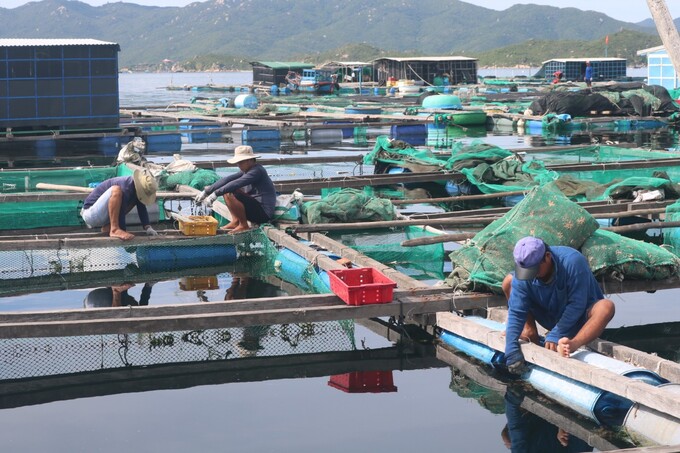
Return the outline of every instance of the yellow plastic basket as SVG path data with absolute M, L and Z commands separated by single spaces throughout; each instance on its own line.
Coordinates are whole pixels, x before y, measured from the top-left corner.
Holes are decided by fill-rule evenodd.
M 208 276 L 206 277 L 182 277 L 179 282 L 179 286 L 181 290 L 189 291 L 196 290 L 206 290 L 219 289 L 217 276 Z
M 210 216 L 195 216 L 186 216 L 191 220 L 186 222 L 179 220 L 180 231 L 185 235 L 190 236 L 211 236 L 216 235 L 217 231 L 218 221 L 214 218 Z

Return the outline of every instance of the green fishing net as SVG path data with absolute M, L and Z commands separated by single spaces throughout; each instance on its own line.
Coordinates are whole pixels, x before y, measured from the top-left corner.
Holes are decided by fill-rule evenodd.
M 591 269 L 596 277 L 604 277 L 608 279 L 622 281 L 626 279 L 663 280 L 678 274 L 680 267 L 680 259 L 667 250 L 656 245 L 622 236 L 613 232 L 602 230 L 597 230 L 582 244 L 581 251 L 588 261 Z
M 328 235 L 342 244 L 350 247 L 373 259 L 389 266 L 417 280 L 425 280 L 434 279 L 440 282 L 444 277 L 443 269 L 445 255 L 443 243 L 424 245 L 417 247 L 404 247 L 400 245 L 405 241 L 418 238 L 436 236 L 436 234 L 417 226 L 409 226 L 403 229 L 385 229 L 355 232 L 330 232 Z
M 301 210 L 304 223 L 314 224 L 323 223 L 345 223 L 369 221 L 395 220 L 396 214 L 393 205 L 389 200 L 370 196 L 356 189 L 346 188 L 334 193 L 319 201 L 311 201 L 303 203 Z
M 598 223 L 586 210 L 566 197 L 551 183 L 531 190 L 523 200 L 501 218 L 493 222 L 476 235 L 470 242 L 450 254 L 453 269 L 445 282 L 456 290 L 467 291 L 491 291 L 500 295 L 502 279 L 515 268 L 512 253 L 516 242 L 523 237 L 531 235 L 542 238 L 548 245 L 565 245 L 577 248 L 598 228 Z

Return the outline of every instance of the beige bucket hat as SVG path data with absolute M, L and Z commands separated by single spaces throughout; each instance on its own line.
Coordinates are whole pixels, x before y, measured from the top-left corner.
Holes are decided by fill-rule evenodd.
M 240 145 L 235 148 L 234 157 L 226 161 L 231 164 L 235 164 L 245 160 L 253 159 L 262 157 L 259 155 L 255 155 L 251 146 L 244 145 Z
M 136 169 L 133 174 L 133 178 L 137 197 L 142 203 L 146 205 L 153 204 L 156 199 L 156 194 L 158 187 L 157 182 L 155 178 L 147 168 L 142 170 Z

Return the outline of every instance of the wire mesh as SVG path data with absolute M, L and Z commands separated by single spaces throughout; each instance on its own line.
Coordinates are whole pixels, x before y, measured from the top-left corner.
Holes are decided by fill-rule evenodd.
M 39 338 L 17 338 L 0 340 L 0 380 L 31 378 L 130 367 L 139 367 L 163 364 L 218 360 L 227 360 L 252 357 L 280 356 L 294 354 L 355 350 L 354 322 L 350 320 L 308 323 L 251 326 L 240 328 L 234 328 L 148 333 Z

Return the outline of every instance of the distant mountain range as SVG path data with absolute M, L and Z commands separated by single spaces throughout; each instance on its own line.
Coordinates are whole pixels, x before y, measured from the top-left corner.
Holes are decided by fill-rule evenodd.
M 602 14 L 575 9 L 533 5 L 516 5 L 501 12 L 454 0 L 345 0 L 338 2 L 315 0 L 211 0 L 193 3 L 184 7 L 154 7 L 118 2 L 96 7 L 74 0 L 42 0 L 11 9 L 0 8 L 0 38 L 91 38 L 120 43 L 120 67 L 143 64 L 160 64 L 165 59 L 185 63 L 189 61 L 228 61 L 235 67 L 257 60 L 316 60 L 325 55 L 348 60 L 347 48 L 372 49 L 379 53 L 394 55 L 460 55 L 476 57 L 483 53 L 508 46 L 551 41 L 558 47 L 560 42 L 580 43 L 601 40 L 627 29 L 648 42 L 660 43 L 653 21 L 647 20 L 636 24 L 619 21 Z M 582 48 L 576 48 L 573 55 L 554 54 L 551 58 L 582 55 Z M 633 53 L 643 46 L 626 50 Z

